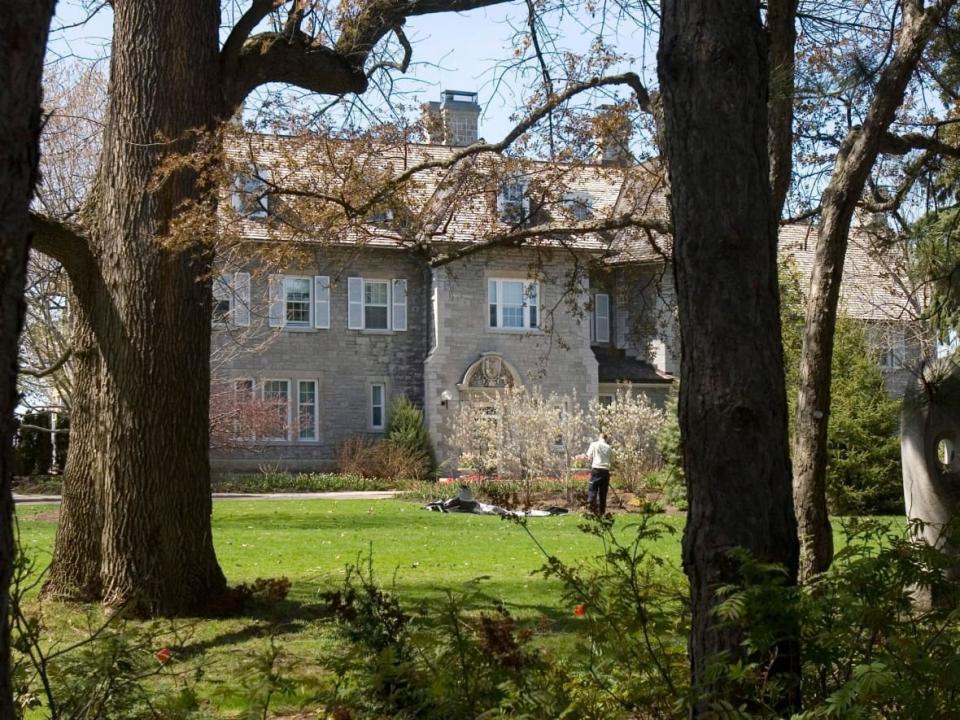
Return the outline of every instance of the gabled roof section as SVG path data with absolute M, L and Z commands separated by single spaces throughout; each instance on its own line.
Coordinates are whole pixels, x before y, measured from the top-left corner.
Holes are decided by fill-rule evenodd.
M 436 248 L 483 246 L 512 229 L 498 217 L 496 194 L 504 183 L 521 180 L 528 189 L 531 217 L 522 226 L 528 233 L 522 244 L 535 247 L 562 246 L 599 255 L 608 264 L 643 264 L 668 262 L 673 254 L 670 234 L 634 227 L 621 230 L 569 235 L 537 234 L 537 227 L 575 222 L 566 199 L 572 195 L 589 198 L 591 212 L 598 218 L 631 214 L 668 223 L 669 199 L 663 169 L 656 160 L 627 167 L 533 161 L 480 152 L 453 163 L 467 149 L 445 145 L 409 143 L 403 137 L 348 140 L 318 136 L 300 137 L 242 134 L 229 138 L 227 156 L 239 166 L 266 168 L 280 199 L 272 204 L 277 217 L 266 220 L 240 219 L 242 237 L 256 240 L 281 239 L 303 243 L 401 248 L 437 253 Z M 841 294 L 843 306 L 851 318 L 904 321 L 916 316 L 906 289 L 901 285 L 902 265 L 895 249 L 885 248 L 865 227 L 851 229 Z M 813 262 L 817 227 L 809 224 L 793 224 L 780 229 L 780 255 L 790 255 L 808 283 Z M 347 207 L 362 207 L 384 187 L 403 177 L 409 179 L 375 202 L 368 202 L 367 213 L 348 217 Z M 289 213 L 284 210 L 284 193 L 289 194 Z M 387 216 L 389 221 L 372 221 Z

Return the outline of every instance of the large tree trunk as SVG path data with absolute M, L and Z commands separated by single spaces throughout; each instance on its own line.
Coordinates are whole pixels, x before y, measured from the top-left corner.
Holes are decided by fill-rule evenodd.
M 751 0 L 718 3 L 713 0 L 664 0 L 658 66 L 664 101 L 674 229 L 674 267 L 680 315 L 681 347 L 680 421 L 690 510 L 683 542 L 683 564 L 690 581 L 693 623 L 689 646 L 693 683 L 697 691 L 710 692 L 706 661 L 722 651 L 741 657 L 743 628 L 720 627 L 712 615 L 719 586 L 739 581 L 739 565 L 729 551 L 742 547 L 760 560 L 784 565 L 793 583 L 797 573 L 798 545 L 792 501 L 776 265 L 777 228 L 773 219 L 769 176 L 767 95 L 768 91 L 767 50 L 757 4 Z M 796 676 L 799 666 L 796 641 L 785 641 L 773 672 Z M 792 637 L 793 628 L 784 628 L 785 637 Z
M 833 557 L 833 542 L 826 497 L 827 433 L 830 413 L 833 345 L 840 289 L 849 233 L 854 212 L 889 128 L 903 102 L 907 84 L 936 25 L 955 3 L 951 0 L 942 0 L 924 11 L 915 3 L 904 3 L 896 53 L 880 74 L 864 125 L 849 131 L 838 153 L 831 179 L 821 199 L 822 214 L 813 264 L 801 356 L 793 454 L 794 493 L 802 551 L 800 576 L 806 579 L 828 569 Z
M 99 435 L 97 423 L 100 416 L 98 409 L 99 356 L 92 328 L 81 304 L 74 302 L 71 364 L 74 374 L 71 420 L 71 441 L 63 477 L 62 500 L 55 544 L 56 560 L 49 569 L 45 591 L 49 596 L 71 601 L 96 601 L 102 597 L 102 583 L 100 574 L 101 552 L 101 537 L 103 526 L 102 482 L 103 472 L 96 464 L 100 457 L 97 451 Z
M 22 326 L 24 309 L 23 295 L 30 230 L 29 207 L 37 175 L 41 113 L 41 74 L 48 30 L 55 0 L 14 0 L 4 8 L 4 22 L 0 31 L 0 720 L 12 720 L 16 715 L 12 695 L 10 671 L 9 589 L 15 553 L 11 483 L 13 468 L 12 440 L 15 429 L 14 411 L 18 401 L 16 386 L 18 337 Z
M 219 4 L 213 0 L 116 0 L 109 107 L 106 116 L 102 158 L 86 224 L 92 258 L 88 282 L 75 284 L 76 295 L 96 339 L 98 357 L 80 362 L 78 382 L 91 399 L 73 430 L 68 487 L 71 496 L 64 504 L 48 594 L 99 593 L 108 605 L 127 605 L 144 614 L 202 613 L 226 585 L 212 546 L 208 436 L 211 245 L 203 240 L 170 242 L 171 220 L 181 204 L 201 198 L 198 178 L 192 170 L 163 168 L 173 154 L 191 152 L 200 133 L 213 129 L 221 106 L 218 49 Z M 102 518 L 98 579 L 88 569 L 95 558 L 80 559 L 73 543 L 78 535 L 87 542 Z

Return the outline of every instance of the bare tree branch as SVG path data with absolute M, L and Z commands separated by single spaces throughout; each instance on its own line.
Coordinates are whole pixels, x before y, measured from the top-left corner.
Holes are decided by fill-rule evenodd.
M 256 26 L 274 9 L 283 5 L 287 0 L 253 0 L 249 9 L 244 13 L 231 31 L 220 53 L 221 67 L 224 78 L 229 78 L 235 75 L 237 66 L 243 46 Z
M 935 136 L 930 136 L 919 133 L 910 133 L 899 135 L 887 132 L 880 140 L 879 153 L 891 155 L 904 155 L 914 150 L 924 150 L 950 157 L 960 157 L 960 148 L 942 141 Z
M 410 62 L 412 58 L 412 45 L 400 26 L 394 28 L 394 32 L 397 38 L 404 50 L 404 54 L 401 62 L 386 61 L 375 64 L 368 70 L 366 74 L 369 79 L 375 72 L 382 69 L 395 69 L 404 74 L 408 70 Z
M 628 228 L 639 228 L 663 234 L 672 234 L 672 225 L 667 221 L 640 215 L 624 214 L 608 218 L 569 223 L 549 223 L 512 228 L 506 232 L 495 235 L 482 242 L 467 245 L 432 259 L 431 266 L 442 266 L 454 261 L 494 247 L 520 247 L 527 241 L 535 238 L 541 240 L 541 244 L 561 243 L 564 239 L 587 234 L 621 230 Z
M 53 364 L 46 368 L 41 369 L 37 369 L 22 367 L 19 370 L 20 374 L 30 376 L 39 379 L 55 373 L 62 368 L 72 355 L 72 348 L 68 348 Z
M 68 274 L 75 286 L 84 280 L 91 271 L 94 265 L 88 242 L 78 229 L 65 223 L 31 212 L 31 217 L 33 229 L 32 248 L 60 262 Z

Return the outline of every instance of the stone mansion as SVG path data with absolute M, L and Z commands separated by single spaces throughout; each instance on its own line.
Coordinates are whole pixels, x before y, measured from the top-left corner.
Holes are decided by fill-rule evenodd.
M 332 239 L 297 236 L 298 253 L 268 267 L 251 250 L 229 260 L 214 283 L 213 392 L 260 403 L 282 422 L 266 432 L 245 431 L 250 441 L 212 448 L 214 468 L 248 470 L 267 465 L 299 470 L 331 469 L 341 442 L 358 435 L 376 437 L 384 433 L 391 398 L 403 394 L 423 409 L 430 434 L 439 438 L 459 407 L 498 387 L 538 387 L 544 392 L 604 402 L 622 387 L 662 404 L 680 368 L 669 238 L 651 229 L 604 230 L 572 236 L 552 232 L 559 221 L 583 222 L 627 211 L 666 219 L 667 202 L 662 182 L 652 164 L 632 163 L 617 143 L 601 143 L 596 162 L 572 165 L 531 163 L 483 182 L 455 178 L 456 168 L 443 163 L 478 138 L 479 107 L 474 94 L 445 91 L 442 103 L 431 103 L 430 143 L 390 147 L 375 159 L 386 176 L 431 163 L 406 201 L 417 208 L 419 228 L 430 227 L 429 251 L 419 239 L 401 238 L 400 208 L 383 207 L 363 217 L 362 239 L 355 230 Z M 889 275 L 861 235 L 853 233 L 845 271 L 844 311 L 872 326 L 890 328 L 903 321 L 905 301 L 885 278 Z M 248 247 L 270 242 L 279 208 L 260 168 L 283 162 L 275 149 L 282 138 L 261 139 L 250 157 L 257 170 L 233 191 L 232 205 Z M 781 231 L 781 255 L 791 255 L 800 271 L 810 270 L 816 228 L 792 224 Z M 878 349 L 892 388 L 905 383 L 907 342 L 902 331 L 894 331 Z M 519 226 L 528 229 L 523 243 L 496 241 L 503 233 Z M 475 162 L 470 177 L 482 176 L 484 165 Z

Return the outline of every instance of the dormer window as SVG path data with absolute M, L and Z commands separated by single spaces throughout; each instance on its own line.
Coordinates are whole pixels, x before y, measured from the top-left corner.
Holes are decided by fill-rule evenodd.
M 269 189 L 269 181 L 265 171 L 253 166 L 249 174 L 241 176 L 236 179 L 234 192 L 232 198 L 232 206 L 235 212 L 246 218 L 255 219 L 264 219 L 270 214 Z
M 528 191 L 528 184 L 526 180 L 513 178 L 504 181 L 499 188 L 497 196 L 497 211 L 499 219 L 503 222 L 514 225 L 522 223 L 529 218 L 530 206 Z
M 394 219 L 394 212 L 390 207 L 370 213 L 366 218 L 366 222 L 373 225 L 384 226 L 389 225 Z
M 579 221 L 584 221 L 590 219 L 593 215 L 593 203 L 592 198 L 588 193 L 582 192 L 572 192 L 565 194 L 562 201 L 564 206 L 572 215 L 574 220 Z

